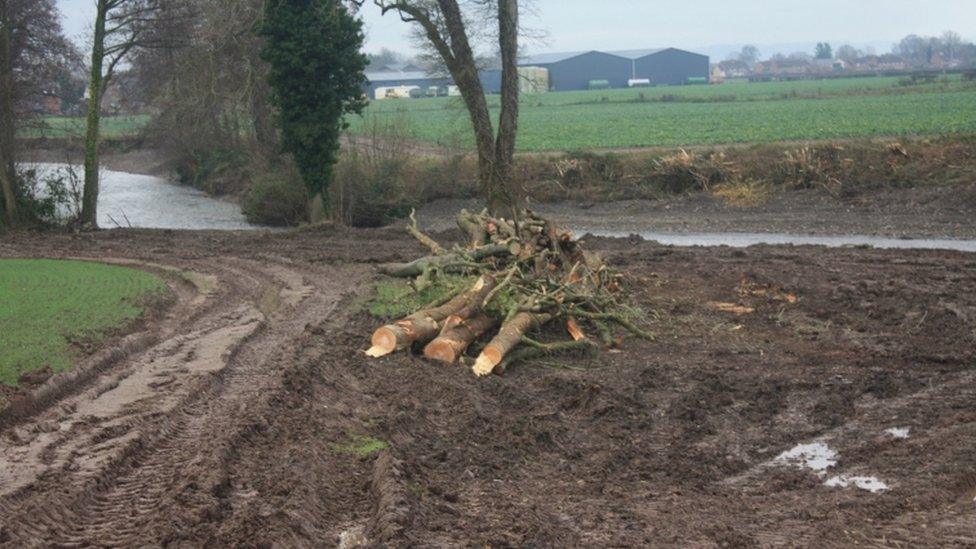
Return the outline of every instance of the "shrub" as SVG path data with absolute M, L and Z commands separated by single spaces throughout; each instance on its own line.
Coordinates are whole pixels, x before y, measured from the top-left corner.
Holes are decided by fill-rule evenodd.
M 244 199 L 242 206 L 242 210 L 248 221 L 252 223 L 276 226 L 286 226 L 295 225 L 307 218 L 308 195 L 306 188 L 300 180 L 272 174 L 263 174 L 254 178 L 253 182 Z

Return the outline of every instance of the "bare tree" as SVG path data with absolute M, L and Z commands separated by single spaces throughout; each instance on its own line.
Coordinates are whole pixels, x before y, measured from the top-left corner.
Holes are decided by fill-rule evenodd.
M 403 21 L 417 25 L 423 37 L 436 52 L 460 91 L 472 124 L 478 156 L 479 178 L 490 211 L 494 214 L 518 217 L 520 202 L 514 184 L 514 158 L 519 110 L 518 56 L 519 21 L 519 0 L 372 0 L 385 13 L 397 13 Z M 496 39 L 502 67 L 501 106 L 496 133 L 478 70 L 478 63 L 473 44 L 472 21 L 494 21 L 496 25 L 489 35 Z M 359 6 L 367 0 L 356 0 Z
M 134 50 L 141 47 L 160 47 L 168 44 L 157 43 L 158 35 L 152 32 L 153 27 L 159 22 L 169 2 L 165 0 L 96 0 L 96 16 L 94 24 L 88 96 L 87 128 L 85 142 L 85 180 L 80 223 L 88 227 L 97 228 L 97 204 L 99 188 L 99 152 L 101 109 L 102 99 L 117 70 Z
M 31 105 L 44 95 L 53 93 L 59 71 L 64 69 L 73 50 L 63 35 L 54 0 L 0 0 L 0 201 L 3 205 L 3 214 L 0 218 L 9 226 L 19 222 L 16 163 L 17 159 L 16 134 L 31 122 Z

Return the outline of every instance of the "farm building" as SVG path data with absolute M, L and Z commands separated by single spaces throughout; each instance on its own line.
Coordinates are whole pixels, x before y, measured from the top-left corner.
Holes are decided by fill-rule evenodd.
M 628 59 L 607 53 L 595 51 L 542 54 L 527 57 L 520 63 L 520 67 L 536 67 L 549 70 L 549 89 L 555 91 L 585 90 L 595 86 L 603 87 L 604 81 L 610 88 L 626 88 L 631 77 L 632 62 Z
M 369 99 L 377 99 L 376 92 L 383 89 L 418 88 L 424 96 L 432 88 L 445 89 L 453 84 L 453 80 L 448 77 L 433 76 L 423 71 L 390 71 L 366 72 L 367 84 L 364 92 Z M 499 93 L 501 86 L 501 74 L 499 70 L 486 70 L 480 72 L 482 84 L 486 93 Z
M 709 57 L 674 48 L 616 51 L 603 52 L 599 51 L 541 54 L 527 57 L 520 62 L 520 67 L 539 67 L 549 71 L 549 88 L 554 91 L 584 90 L 603 87 L 625 88 L 637 82 L 645 82 L 650 85 L 681 85 L 691 83 L 707 83 L 709 76 Z

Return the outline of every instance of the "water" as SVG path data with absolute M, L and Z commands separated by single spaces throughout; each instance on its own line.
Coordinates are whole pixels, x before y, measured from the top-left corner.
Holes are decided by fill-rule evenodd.
M 98 206 L 98 224 L 103 228 L 129 227 L 144 228 L 206 230 L 250 230 L 264 228 L 247 222 L 238 205 L 213 198 L 196 189 L 171 183 L 161 178 L 102 169 L 100 173 L 100 188 Z M 40 164 L 36 167 L 43 173 L 50 173 L 67 165 L 61 164 Z
M 676 233 L 633 231 L 583 230 L 576 231 L 580 234 L 588 232 L 596 236 L 621 238 L 636 234 L 647 240 L 653 240 L 665 245 L 684 246 L 726 246 L 740 248 L 761 244 L 780 245 L 788 244 L 797 245 L 818 245 L 830 247 L 869 246 L 882 249 L 932 249 L 976 252 L 976 240 L 934 239 L 903 239 L 862 235 L 829 236 L 765 233 Z

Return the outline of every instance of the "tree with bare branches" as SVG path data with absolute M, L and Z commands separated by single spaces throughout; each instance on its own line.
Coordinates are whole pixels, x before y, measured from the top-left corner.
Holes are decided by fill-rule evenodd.
M 473 127 L 478 158 L 480 184 L 492 214 L 518 219 L 520 209 L 520 199 L 514 183 L 514 159 L 519 109 L 518 56 L 519 22 L 519 0 L 372 0 L 385 13 L 395 13 L 405 22 L 416 25 L 421 35 L 433 49 L 459 88 Z M 474 41 L 473 21 L 491 21 L 494 28 L 489 29 L 488 35 L 496 39 L 502 67 L 501 105 L 496 132 L 479 73 Z M 367 0 L 357 0 L 357 4 L 361 5 Z
M 159 42 L 159 35 L 151 32 L 163 16 L 173 12 L 167 8 L 177 0 L 97 0 L 90 65 L 90 79 L 88 93 L 87 127 L 85 141 L 85 180 L 80 223 L 84 226 L 97 229 L 97 204 L 99 188 L 99 152 L 101 109 L 102 99 L 116 72 L 132 52 L 142 47 L 161 47 L 172 45 Z

